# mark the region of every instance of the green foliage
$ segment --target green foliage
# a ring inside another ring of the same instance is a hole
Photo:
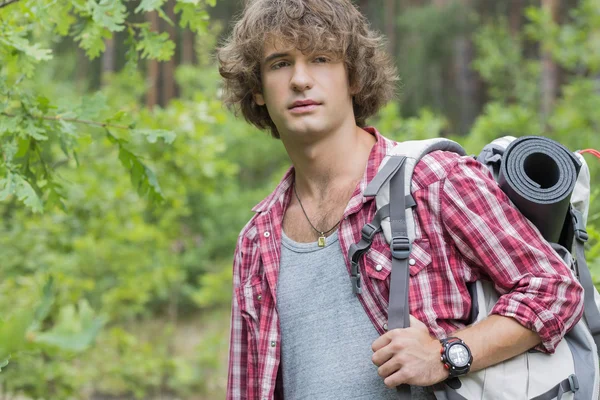
[[[446,87],[446,76],[443,71],[449,63],[453,55],[455,39],[470,33],[476,25],[477,19],[475,14],[469,9],[456,0],[443,5],[431,4],[408,8],[401,13],[397,22],[399,30],[398,35],[399,42],[397,59],[399,72],[402,79],[401,111],[405,117],[418,114],[422,108],[430,108],[439,113],[449,114],[450,104],[445,104],[441,96]]]
[[[550,52],[555,60],[561,65],[569,70],[576,71],[580,74],[587,71],[593,74],[600,72],[600,34],[597,29],[600,22],[600,4],[594,0],[582,0],[577,8],[571,9],[569,24],[559,25],[552,20],[549,10],[532,7],[528,8],[526,14],[531,21],[526,31],[529,37],[542,43],[543,49]]]
[[[32,209],[39,212],[45,202],[64,201],[63,193],[55,188],[56,175],[48,165],[55,156],[52,149],[57,142],[67,158],[73,157],[79,141],[87,135],[96,134],[92,128],[82,132],[74,128],[73,123],[115,128],[119,127],[115,114],[103,109],[101,104],[92,103],[87,110],[93,114],[92,120],[85,120],[86,112],[77,113],[75,103],[65,104],[60,108],[46,97],[37,95],[38,91],[27,78],[32,77],[39,63],[50,60],[54,53],[49,47],[54,31],[60,35],[72,37],[91,59],[98,57],[105,49],[105,41],[127,28],[129,50],[127,58],[131,70],[140,58],[164,61],[173,57],[175,45],[167,33],[152,32],[148,23],[139,23],[129,14],[125,1],[101,0],[82,0],[71,2],[57,2],[50,7],[38,0],[23,0],[0,9],[0,115],[2,119],[0,123],[0,175],[7,176],[2,180],[3,198],[13,195]],[[116,139],[113,143],[118,146],[123,164],[132,176],[132,181],[142,195],[149,195],[150,202],[163,199],[153,172]],[[182,26],[189,25],[198,31],[207,25],[205,6],[215,6],[214,1],[201,1],[179,0],[175,10],[182,13]],[[135,8],[135,13],[157,12],[164,19],[172,23],[162,9],[164,1],[144,0]],[[132,113],[130,123],[137,123],[136,115]],[[163,133],[149,134],[150,138],[165,134]],[[14,154],[14,148],[23,149],[19,154]],[[23,144],[28,138],[29,144]]]
[[[148,29],[148,27],[141,27],[141,39],[136,46],[136,50],[140,52],[142,57],[146,59],[148,58],[163,61],[169,60],[174,54],[175,45],[169,38],[169,34],[166,32],[160,33],[153,32]]]
[[[539,105],[540,88],[538,83],[541,69],[539,60],[535,59],[531,60],[525,57],[524,50],[524,40],[522,35],[511,35],[509,31],[507,21],[502,18],[495,22],[481,27],[474,37],[474,43],[477,49],[478,57],[473,61],[473,66],[489,86],[488,93],[493,101],[510,102],[517,102],[535,113]]]

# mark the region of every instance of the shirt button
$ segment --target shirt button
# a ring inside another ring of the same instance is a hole
[[[409,263],[412,267],[413,266],[416,264],[416,260],[412,258],[410,260],[409,258]]]
[[[264,237],[266,237],[266,238],[270,237],[270,232],[266,231],[265,233],[264,231]]]
[[[276,342],[275,341],[271,341],[271,347],[275,347],[276,346]]]
[[[387,331],[388,329],[388,325],[389,324],[385,323],[384,322],[383,329]]]
[[[378,266],[377,264],[375,268],[376,270],[377,271],[381,271],[383,267],[382,266],[378,264]]]
[[[258,295],[257,298],[259,301],[262,300],[262,295]]]

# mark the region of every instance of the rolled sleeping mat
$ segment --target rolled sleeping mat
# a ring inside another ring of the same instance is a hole
[[[553,243],[559,243],[570,204],[570,199],[576,183],[581,163],[571,151],[561,144],[548,138],[537,136],[526,136],[515,140],[507,147],[503,155],[498,180],[499,185],[519,210],[535,225],[546,240]]]

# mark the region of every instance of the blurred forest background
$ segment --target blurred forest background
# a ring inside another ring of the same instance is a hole
[[[250,209],[276,184],[289,163],[280,143],[238,119],[222,107],[219,97],[220,81],[213,52],[244,4],[239,0],[0,0],[0,369],[0,399],[224,399],[231,290],[231,262],[237,234],[251,215]],[[369,123],[396,140],[444,136],[456,138],[474,155],[486,143],[502,135],[546,135],[574,149],[600,148],[600,0],[361,0],[356,2],[375,28],[386,35],[402,79],[400,96]],[[586,154],[595,187],[589,221],[588,259],[595,278],[600,280],[600,206],[597,197],[600,186],[600,161]]]

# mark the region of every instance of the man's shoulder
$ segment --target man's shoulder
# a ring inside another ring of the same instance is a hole
[[[420,161],[416,164],[413,174],[413,190],[418,190],[429,186],[435,183],[442,181],[448,177],[459,163],[467,162],[468,157],[462,156],[454,152],[437,150],[423,156]]]
[[[259,215],[260,214],[254,214],[241,230],[238,236],[238,241],[241,243],[245,241],[253,241],[256,239],[258,230],[257,226],[256,221]]]
[[[266,213],[279,213],[283,211],[288,189],[290,188],[293,181],[293,168],[290,168],[284,175],[278,185],[264,198],[252,208],[254,214],[242,229],[238,236],[238,241],[247,241],[252,242],[256,240],[259,229],[261,218]]]

